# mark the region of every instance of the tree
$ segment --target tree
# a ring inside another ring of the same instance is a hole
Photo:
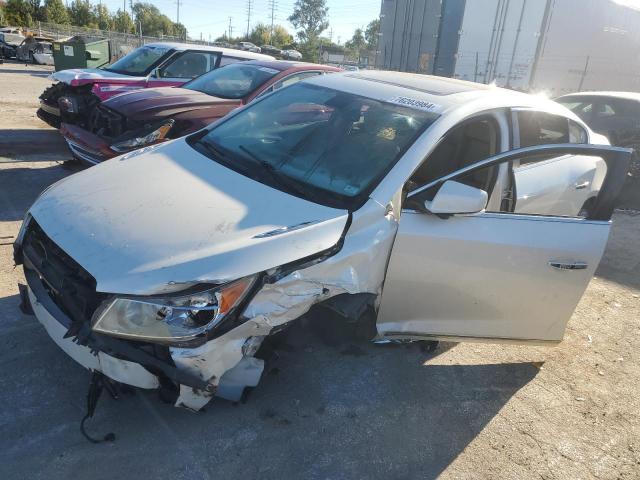
[[[257,23],[254,27],[250,33],[248,40],[256,45],[263,45],[269,43],[270,31],[270,27],[263,23]]]
[[[375,19],[368,24],[366,28],[364,33],[365,39],[367,43],[367,48],[370,50],[376,50],[378,45],[378,37],[380,30],[380,19]]]
[[[352,49],[356,51],[359,51],[365,47],[367,42],[366,41],[362,29],[358,28],[354,32],[352,38],[345,43],[345,47]]]
[[[133,11],[136,25],[141,24],[143,34],[150,36],[183,36],[184,26],[173,23],[170,18],[160,12],[157,7],[150,3],[139,2],[133,5]]]
[[[102,30],[112,30],[112,18],[110,13],[105,4],[100,3],[93,7],[93,13],[96,19],[97,27]]]
[[[275,25],[274,27],[272,36],[270,41],[272,45],[278,48],[282,48],[289,45],[293,44],[293,37],[283,26],[279,25]]]
[[[24,27],[31,26],[33,23],[32,7],[30,3],[24,0],[8,0],[5,6],[5,17],[6,23],[12,26],[17,26]]]
[[[91,4],[88,0],[74,0],[69,8],[69,12],[70,20],[72,25],[87,27],[92,28],[97,28],[98,22]]]
[[[173,23],[173,36],[176,36],[182,39],[187,40],[187,30],[185,25],[181,23]]]
[[[292,14],[288,19],[298,30],[296,33],[301,42],[306,43],[315,44],[320,34],[328,28],[329,24],[327,19],[328,9],[326,5],[326,0],[296,0]]]
[[[60,24],[69,24],[70,22],[69,15],[66,7],[61,0],[45,0],[44,5],[42,8],[42,20],[46,22]]]
[[[364,50],[367,44],[362,29],[359,28],[354,31],[354,35],[349,41],[345,42],[345,47],[350,52],[352,57],[353,57],[359,61],[360,59],[362,50]]]
[[[130,15],[125,11],[118,9],[116,13],[112,17],[112,26],[113,30],[118,32],[125,33],[135,33],[135,29],[133,21]]]

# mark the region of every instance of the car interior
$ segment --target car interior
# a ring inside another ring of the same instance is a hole
[[[444,176],[492,156],[498,153],[499,137],[498,127],[493,119],[487,118],[473,120],[456,127],[447,134],[425,161],[414,173],[408,183],[406,190],[410,192]],[[497,172],[495,168],[486,168],[473,172],[463,178],[465,184],[490,192],[493,183]],[[429,193],[435,195],[435,191]]]
[[[208,65],[207,58],[204,54],[196,52],[187,52],[175,61],[162,70],[162,77],[169,78],[195,78],[205,73],[209,70]]]

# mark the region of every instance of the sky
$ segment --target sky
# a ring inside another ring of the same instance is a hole
[[[186,27],[191,38],[199,38],[201,33],[204,40],[208,40],[210,35],[212,40],[224,34],[228,29],[230,16],[234,36],[245,35],[247,28],[247,10],[248,0],[181,0],[180,11],[180,20]],[[328,36],[332,33],[332,40],[343,43],[350,39],[355,29],[364,27],[372,20],[378,18],[380,10],[380,0],[328,0],[330,28],[322,34]],[[286,19],[292,13],[295,0],[275,0],[276,6],[274,23],[283,25],[290,33],[294,34],[295,29]],[[261,22],[270,24],[271,20],[270,0],[252,0],[251,25]],[[142,0],[152,3],[171,19],[176,22],[177,8],[176,0]],[[123,7],[123,0],[102,0],[113,11]],[[99,0],[91,0],[93,4]]]

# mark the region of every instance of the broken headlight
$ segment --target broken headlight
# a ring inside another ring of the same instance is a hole
[[[142,341],[173,344],[192,341],[197,337],[209,331],[221,322],[229,312],[237,306],[251,289],[256,277],[247,277],[212,289],[182,296],[161,298],[157,297],[139,297],[133,298],[117,297],[111,300],[97,311],[92,322],[93,331],[112,336]]]
[[[139,148],[161,140],[164,140],[174,124],[174,120],[170,119],[155,128],[150,132],[135,132],[132,137],[125,140],[114,143],[109,147],[113,150],[120,153],[126,152],[130,150]]]

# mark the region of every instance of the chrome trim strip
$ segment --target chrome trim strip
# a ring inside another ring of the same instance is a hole
[[[435,340],[451,342],[464,342],[487,343],[502,343],[525,344],[532,344],[546,346],[551,346],[559,344],[562,340],[550,340],[526,339],[503,337],[482,337],[455,335],[422,333],[414,332],[385,332],[381,335],[386,339],[399,339],[422,340]]]
[[[254,235],[253,238],[266,238],[275,236],[305,228],[311,225],[315,224],[319,222],[318,220],[314,221],[303,222],[297,225],[281,227],[277,229]]]
[[[96,158],[89,156],[90,152],[71,141],[65,138],[68,146],[74,155],[78,158],[84,161],[93,165],[96,165],[105,159],[103,158]],[[98,156],[98,154],[95,155]]]
[[[40,108],[44,111],[48,113],[59,117],[61,115],[59,109],[51,106],[42,101],[40,103]]]

